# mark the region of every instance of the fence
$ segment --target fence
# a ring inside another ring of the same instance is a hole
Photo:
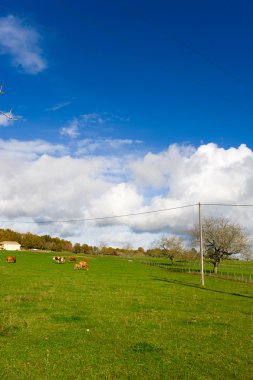
[[[253,283],[252,275],[250,273],[249,275],[241,273],[242,274],[235,273],[231,273],[224,271],[220,271],[216,274],[215,275],[211,269],[205,269],[203,273],[207,276],[228,280],[236,281],[246,283]],[[200,273],[200,269],[193,268],[189,266],[190,267],[178,267],[171,264],[146,261],[145,262],[141,262],[141,264],[159,267],[166,270],[171,272],[184,273],[199,275]]]

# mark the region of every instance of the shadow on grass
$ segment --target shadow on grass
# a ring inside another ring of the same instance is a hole
[[[159,279],[155,278],[154,281],[161,281],[177,285],[191,287],[206,291],[218,293],[230,295],[247,298],[253,298],[253,296],[244,295],[237,293],[228,292],[219,290],[212,289],[204,287],[202,287],[199,285],[194,284],[192,283],[188,283],[178,280]]]

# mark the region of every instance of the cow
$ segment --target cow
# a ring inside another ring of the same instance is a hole
[[[16,257],[14,256],[7,256],[6,258],[6,262],[11,263],[16,263]]]
[[[65,261],[64,257],[58,256],[54,256],[53,259],[56,263],[62,264],[66,262]]]
[[[80,263],[79,261],[79,266],[80,264],[81,268],[85,268],[87,271],[89,268],[89,266],[87,261],[81,261]]]
[[[80,262],[75,264],[74,269],[80,270],[84,268],[87,270],[89,269],[88,262],[84,261],[83,261]]]
[[[76,258],[75,257],[69,256],[68,259],[69,262],[76,262]]]

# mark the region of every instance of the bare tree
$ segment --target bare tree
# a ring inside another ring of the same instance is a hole
[[[162,252],[164,256],[168,257],[171,261],[173,264],[173,261],[176,256],[177,255],[181,254],[184,248],[183,247],[183,239],[177,236],[169,236],[171,237],[162,236],[162,237],[153,243],[153,247],[155,247],[159,248]]]
[[[249,239],[247,235],[241,226],[228,220],[224,218],[205,218],[202,225],[203,227],[203,246],[206,256],[210,258],[214,266],[214,273],[217,273],[218,266],[221,260],[235,254],[241,254],[242,257],[247,254],[251,251]],[[200,226],[196,225],[191,232],[190,232],[195,242],[199,239],[199,227]]]

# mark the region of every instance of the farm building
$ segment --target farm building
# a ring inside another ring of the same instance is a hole
[[[0,243],[0,249],[5,250],[13,251],[20,250],[21,246],[19,243],[12,241],[3,241],[1,242]]]

